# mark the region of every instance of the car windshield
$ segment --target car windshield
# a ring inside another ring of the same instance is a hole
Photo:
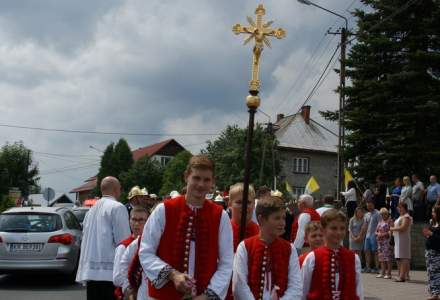
[[[17,214],[4,214],[0,215],[0,232],[49,232],[56,231],[62,229],[62,221],[60,216],[56,214],[38,213],[21,213]]]
[[[84,209],[80,209],[78,210],[74,210],[72,211],[75,216],[80,223],[82,223],[88,210]]]

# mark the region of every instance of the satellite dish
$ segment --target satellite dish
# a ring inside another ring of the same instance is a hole
[[[49,187],[43,190],[43,196],[45,200],[49,202],[55,197],[55,193],[54,189],[53,189]]]

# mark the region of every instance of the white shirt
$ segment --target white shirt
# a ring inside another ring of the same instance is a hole
[[[248,254],[244,242],[241,242],[238,246],[234,261],[233,277],[232,282],[233,294],[235,300],[250,300],[255,299],[248,284]],[[299,263],[296,249],[292,248],[291,254],[289,259],[288,282],[286,290],[284,294],[279,300],[300,300],[302,295],[302,279],[300,273]],[[263,295],[263,300],[270,300],[273,293],[276,293],[275,289],[271,290],[265,289]],[[271,272],[267,277],[265,285],[271,286]]]
[[[146,223],[144,228],[140,247],[139,256],[142,267],[151,283],[158,289],[162,288],[169,280],[168,276],[165,272],[169,272],[171,267],[156,255],[157,249],[164,231],[166,221],[164,204],[160,203],[152,213]],[[233,261],[233,241],[231,224],[227,213],[223,210],[219,230],[219,258],[216,271],[210,281],[208,288],[218,295],[219,298],[224,299],[227,293],[231,277]],[[190,245],[188,274],[194,278],[195,260],[195,243],[193,240]]]
[[[121,267],[122,267],[121,263],[122,257],[124,253],[126,250],[126,246],[122,244],[120,244],[116,249],[115,251],[115,255],[113,273],[113,284],[117,287],[122,287],[123,285],[124,279],[124,275],[126,278],[126,272],[123,271]]]
[[[311,217],[309,213],[302,213],[299,215],[298,222],[298,228],[295,240],[293,244],[296,249],[302,249],[303,245],[304,245],[305,233],[305,228],[307,224],[311,221]]]
[[[328,210],[333,209],[331,208],[335,208],[331,205],[327,205],[327,204],[321,207],[316,209],[316,211],[321,217],[322,215],[322,214]]]
[[[346,203],[353,201],[356,202],[357,200],[356,192],[355,188],[352,188],[345,192],[341,192],[341,194],[345,197]]]
[[[303,287],[302,300],[306,300],[311,286],[312,278],[315,265],[315,256],[313,251],[306,256],[302,266],[301,271],[303,282]],[[363,289],[361,279],[361,263],[359,258],[357,254],[355,254],[355,258],[356,288],[356,293],[360,300],[364,299]],[[335,286],[339,286],[339,273],[336,274]]]
[[[124,205],[109,196],[103,196],[88,212],[84,220],[83,238],[81,248],[81,252],[76,279],[77,282],[83,283],[90,280],[97,281],[108,281],[112,282],[115,251],[116,246],[124,239],[131,234],[129,224],[129,219],[127,211]]]
[[[124,252],[120,262],[122,271],[125,274],[123,284],[121,285],[123,292],[130,286],[128,278],[128,270],[131,263],[138,249],[138,237],[128,246]],[[142,271],[142,280],[137,293],[137,300],[145,300],[152,299],[148,295],[148,290],[147,279],[146,275],[144,271]]]

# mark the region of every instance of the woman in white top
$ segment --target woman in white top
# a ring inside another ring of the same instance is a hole
[[[410,178],[408,176],[404,176],[403,179],[404,186],[402,187],[401,194],[399,199],[399,203],[406,203],[408,208],[408,212],[409,211],[411,215],[413,211],[413,205],[411,197],[412,197],[412,190]]]
[[[345,204],[347,210],[347,214],[349,219],[353,217],[355,210],[357,206],[356,183],[352,180],[350,180],[347,185],[347,191],[345,192],[341,192],[341,193],[345,198],[346,203]]]

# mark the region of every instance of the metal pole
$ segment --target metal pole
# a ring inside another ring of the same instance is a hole
[[[244,184],[243,191],[242,206],[240,228],[240,236],[239,238],[241,242],[245,238],[247,213],[248,200],[249,190],[250,177],[251,161],[251,154],[253,135],[254,119],[256,111],[256,108],[250,107],[248,111],[249,111],[249,120],[248,124],[246,141],[245,152],[245,168],[243,184]],[[258,91],[251,91],[251,95],[256,96],[258,95]]]

